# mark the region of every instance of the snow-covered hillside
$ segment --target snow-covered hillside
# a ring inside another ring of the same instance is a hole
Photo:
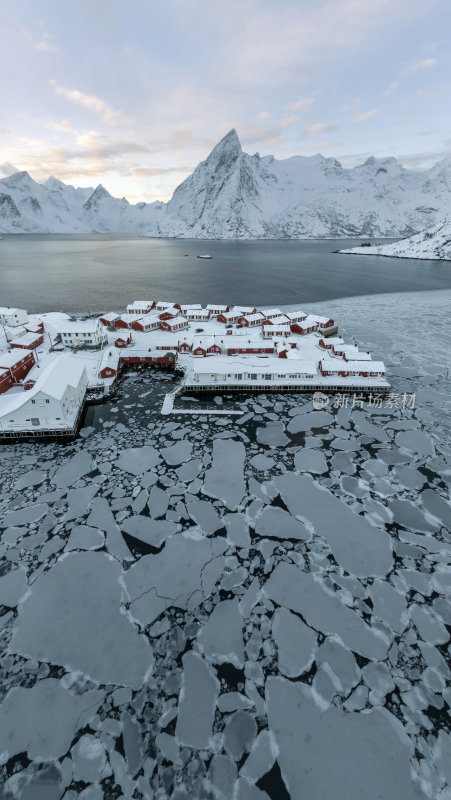
[[[26,173],[18,173],[0,181],[0,232],[125,232],[161,236],[196,238],[317,238],[408,236],[435,224],[446,215],[451,216],[451,159],[445,159],[427,171],[417,172],[405,169],[394,158],[378,159],[372,157],[356,168],[346,169],[336,160],[317,155],[311,157],[299,156],[278,160],[271,156],[249,155],[242,150],[236,131],[231,130],[187,179],[178,186],[169,202],[131,205],[124,199],[113,198],[100,184],[96,189],[75,189],[52,177],[41,186]]]
[[[27,172],[18,172],[7,178],[0,181],[0,233],[74,233],[117,232],[140,233],[146,232],[161,208],[161,203],[130,205],[125,198],[120,199],[112,197],[101,184],[95,188],[75,188],[51,177],[42,185],[33,180]]]
[[[392,257],[439,260],[451,260],[451,219],[449,218],[440,223],[417,234],[397,242],[385,245],[340,250],[341,253],[366,255],[379,255]]]

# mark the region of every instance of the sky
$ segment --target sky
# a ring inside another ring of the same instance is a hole
[[[177,186],[233,126],[238,132],[244,151],[281,158],[321,153],[351,168],[371,156],[396,156],[404,166],[420,170],[451,154],[451,51],[448,40],[451,27],[451,2],[443,0],[153,0],[2,0],[0,7],[0,178],[24,169],[40,182],[52,175],[76,186],[104,185],[114,196],[125,196],[130,202],[168,200]]]

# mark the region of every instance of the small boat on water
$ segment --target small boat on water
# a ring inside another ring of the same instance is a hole
[[[212,256],[209,254],[201,254],[196,256],[198,257],[196,258],[205,259],[212,259]]]

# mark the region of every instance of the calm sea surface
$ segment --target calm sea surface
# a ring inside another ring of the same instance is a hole
[[[117,235],[6,235],[0,242],[0,306],[22,306],[33,312],[59,310],[71,313],[94,313],[109,309],[120,310],[131,300],[151,298],[184,302],[273,305],[320,301],[332,298],[379,293],[451,288],[451,266],[449,262],[393,259],[379,257],[337,255],[333,250],[359,245],[362,240],[336,240],[214,241],[155,239]],[[212,260],[197,259],[198,254],[211,253]]]

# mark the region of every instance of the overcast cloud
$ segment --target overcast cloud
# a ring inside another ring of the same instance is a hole
[[[175,187],[231,127],[236,127],[244,148],[250,152],[273,153],[278,157],[321,152],[351,167],[369,156],[395,156],[407,166],[421,170],[449,153],[451,80],[448,38],[451,22],[450,0],[228,0],[227,4],[214,0],[38,0],[2,0],[0,11],[0,44],[2,116],[0,134],[0,176],[27,169],[37,181],[53,175],[77,186],[103,184],[114,194],[134,200],[168,199]]]

